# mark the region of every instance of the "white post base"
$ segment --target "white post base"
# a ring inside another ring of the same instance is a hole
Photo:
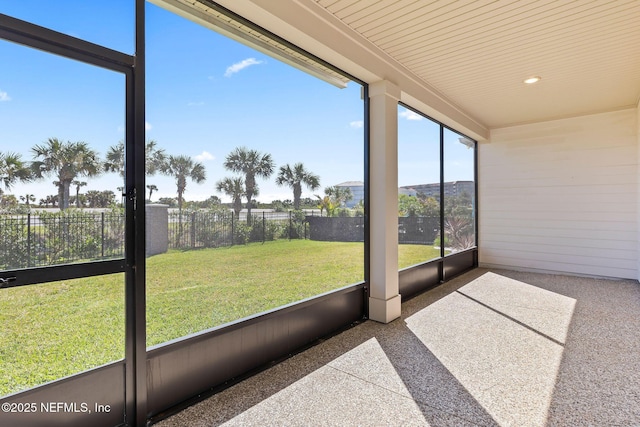
[[[383,323],[388,323],[400,317],[401,315],[401,297],[399,294],[387,300],[382,300],[374,298],[369,298],[369,318],[372,320]]]

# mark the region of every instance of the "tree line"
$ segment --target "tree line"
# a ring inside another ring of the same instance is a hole
[[[92,207],[105,207],[115,203],[116,195],[111,191],[91,191],[80,195],[80,189],[88,183],[82,180],[96,177],[104,173],[119,173],[124,180],[125,148],[123,141],[109,148],[104,159],[85,142],[64,141],[57,138],[50,138],[43,143],[35,145],[31,150],[33,159],[29,161],[23,160],[20,154],[10,152],[0,153],[0,206],[13,202],[17,203],[15,196],[3,194],[19,182],[25,183],[53,177],[57,193],[40,200],[40,205],[56,207],[63,211],[74,204],[78,207],[88,205]],[[270,154],[239,146],[227,155],[223,164],[225,168],[234,175],[219,180],[215,186],[217,191],[230,197],[232,209],[237,218],[243,207],[243,198],[249,218],[260,190],[257,180],[270,178],[275,171],[276,165]],[[184,194],[189,180],[200,184],[206,180],[206,171],[204,165],[185,155],[168,155],[164,149],[159,148],[154,140],[146,144],[146,173],[151,176],[159,173],[175,178],[178,209],[182,210],[185,203]],[[304,186],[313,191],[320,187],[320,177],[305,168],[302,162],[287,164],[279,168],[275,181],[277,185],[290,187],[293,192],[293,209],[300,210],[302,190]],[[329,214],[352,198],[349,188],[326,187],[324,197],[316,195],[318,207]],[[36,200],[33,195],[27,194],[19,197],[28,207]],[[151,184],[146,186],[149,191],[149,200],[157,187]],[[215,196],[211,196],[208,203],[221,201]]]

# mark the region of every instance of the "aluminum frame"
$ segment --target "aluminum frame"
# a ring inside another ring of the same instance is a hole
[[[440,179],[440,240],[444,243],[445,215],[444,201],[446,197],[444,187],[445,173],[445,153],[444,134],[445,128],[474,142],[473,152],[474,176],[474,188],[475,194],[474,199],[473,212],[475,247],[466,250],[450,254],[445,254],[445,246],[441,243],[440,257],[399,271],[400,293],[404,299],[425,291],[470,269],[478,266],[478,174],[478,142],[474,139],[413,108],[405,103],[400,102],[397,104],[431,121],[439,126],[439,153],[440,169],[439,173]]]
[[[3,271],[3,275],[11,275],[17,278],[10,286],[23,286],[60,280],[125,272],[125,362],[117,362],[109,366],[120,366],[124,368],[122,382],[115,386],[113,372],[107,368],[87,371],[0,399],[1,403],[19,402],[25,398],[38,399],[42,402],[59,402],[62,389],[66,399],[109,401],[120,415],[115,412],[101,422],[111,422],[117,419],[121,423],[144,425],[146,420],[140,421],[140,414],[145,415],[145,411],[139,411],[139,406],[146,404],[146,400],[137,401],[135,395],[146,394],[146,381],[139,381],[141,374],[139,366],[146,367],[144,339],[141,346],[136,334],[144,327],[144,310],[140,311],[139,295],[141,287],[144,295],[144,282],[140,282],[140,276],[144,277],[144,261],[141,268],[136,268],[137,260],[144,259],[144,214],[136,215],[136,194],[144,194],[144,173],[135,175],[136,170],[144,170],[144,69],[138,58],[6,15],[0,14],[0,39],[6,40],[119,73],[125,75],[126,133],[125,139],[127,158],[125,164],[125,257],[120,259],[46,267]],[[76,411],[56,417],[40,411],[28,420],[21,418],[20,422],[35,425],[87,425],[87,412]],[[144,0],[136,0],[136,33],[138,37],[144,30]],[[108,397],[91,385],[97,383],[112,387]],[[137,54],[144,58],[144,44],[136,37]],[[122,395],[122,403],[114,402],[114,393]],[[91,424],[99,421],[93,416]],[[108,372],[104,378],[100,372]]]
[[[126,81],[131,80],[134,62],[134,57],[33,24],[0,13],[0,39],[9,41],[81,62],[124,74]],[[47,267],[7,270],[3,271],[2,276],[14,276],[16,280],[3,286],[3,288],[49,282],[50,281],[105,274],[125,272],[125,258],[112,260],[62,265]]]

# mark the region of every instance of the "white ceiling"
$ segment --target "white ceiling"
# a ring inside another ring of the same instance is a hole
[[[631,107],[635,107],[640,97],[640,0],[524,0],[520,1],[490,0],[461,1],[447,0],[314,0],[317,4],[344,24],[376,46],[398,63],[483,125],[490,128]],[[523,85],[523,80],[530,75],[539,75],[543,79],[535,85]]]

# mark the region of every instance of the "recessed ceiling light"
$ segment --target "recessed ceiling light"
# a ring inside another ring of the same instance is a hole
[[[532,76],[524,80],[524,83],[527,84],[532,84],[536,83],[541,80],[541,77],[539,76]]]

